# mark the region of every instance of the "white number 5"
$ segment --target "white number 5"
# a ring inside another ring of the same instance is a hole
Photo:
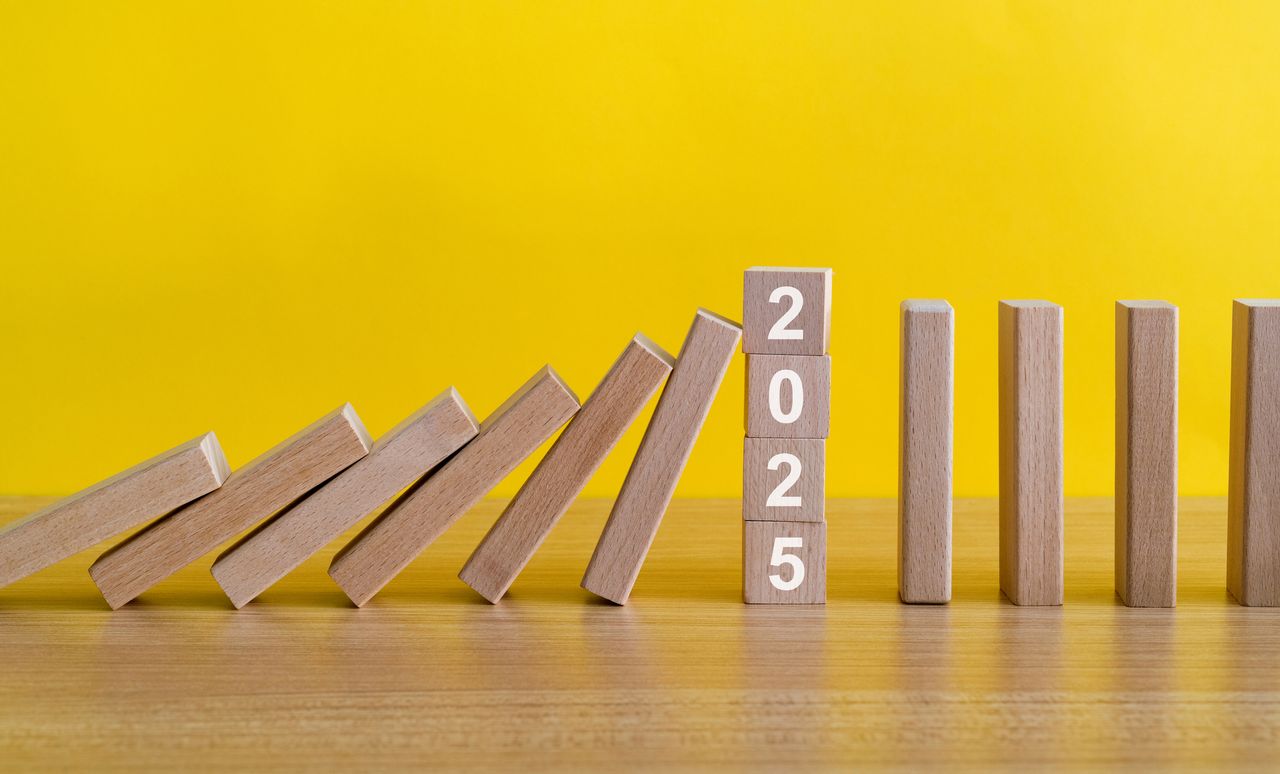
[[[774,488],[768,497],[766,503],[766,507],[802,507],[802,496],[787,494],[800,478],[802,470],[801,461],[796,455],[784,452],[773,455],[768,461],[767,466],[770,471],[777,471],[783,465],[787,465],[788,471],[778,486]]]
[[[778,567],[788,564],[791,568],[791,577],[785,581],[778,573],[770,573],[769,578],[772,585],[780,591],[790,591],[796,589],[803,583],[805,576],[805,565],[798,555],[785,553],[784,549],[792,548],[796,549],[803,548],[803,537],[776,537],[774,541],[771,562],[771,566]]]
[[[789,286],[782,286],[774,289],[769,296],[769,302],[775,304],[780,303],[785,299],[790,299],[791,305],[773,325],[768,335],[768,340],[804,340],[804,330],[788,328],[788,325],[798,317],[803,307],[803,296],[797,288]]]

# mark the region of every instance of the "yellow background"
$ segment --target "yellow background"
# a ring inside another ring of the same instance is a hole
[[[996,300],[1044,296],[1067,306],[1067,477],[1069,494],[1108,494],[1112,488],[1114,299],[1163,298],[1182,306],[1181,487],[1187,495],[1225,492],[1231,297],[1280,296],[1280,5],[1272,3],[922,3],[592,2],[563,3],[4,3],[0,13],[0,315],[5,371],[0,388],[0,493],[58,493],[76,489],[210,428],[236,465],[349,399],[376,435],[452,382],[482,417],[544,362],[551,362],[584,398],[635,329],[676,350],[697,305],[739,317],[742,268],[760,263],[835,267],[834,379],[828,486],[830,495],[893,495],[896,486],[897,306],[904,297],[946,297],[957,307],[956,494],[996,492]],[[736,495],[740,486],[742,359],[735,362],[679,490],[685,496]],[[640,435],[635,428],[590,486],[588,495],[614,495]],[[513,493],[527,465],[498,490]]]

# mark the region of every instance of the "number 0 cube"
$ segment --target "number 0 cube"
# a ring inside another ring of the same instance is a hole
[[[743,600],[749,604],[824,604],[826,600],[826,523],[743,521]]]
[[[825,268],[752,267],[746,271],[744,288],[743,351],[747,353],[809,355],[823,355],[829,352],[832,269]]]
[[[747,355],[746,382],[746,436],[763,438],[824,439],[830,434],[831,356]]]

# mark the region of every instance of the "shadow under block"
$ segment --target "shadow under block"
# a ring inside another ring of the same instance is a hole
[[[607,456],[670,373],[675,361],[669,354],[642,335],[635,336],[472,553],[458,577],[493,604],[499,601]]]
[[[899,488],[898,511],[898,572],[900,600],[909,603],[947,603],[951,598],[954,343],[954,311],[945,300],[907,300],[901,306]]]
[[[1238,603],[1248,606],[1280,606],[1280,300],[1247,299],[1233,302],[1231,413],[1228,519],[1227,588]]]
[[[481,424],[479,434],[448,461],[371,522],[334,557],[328,572],[356,606],[363,606],[441,534],[549,438],[580,409],[576,395],[548,365],[537,372]]]
[[[829,352],[832,272],[829,268],[751,267],[744,274],[743,351],[752,354],[824,355]]]
[[[212,565],[212,574],[237,609],[244,606],[323,547],[419,479],[477,435],[479,424],[457,391],[450,387],[381,437],[366,456],[302,500],[267,521],[221,555]]]
[[[1178,337],[1178,308],[1162,301],[1118,301],[1116,307],[1115,585],[1121,600],[1129,607],[1174,607],[1176,601]]]
[[[620,605],[627,601],[701,429],[740,340],[741,326],[701,308],[697,313],[586,570],[581,586],[591,592]]]
[[[744,442],[743,495],[743,516],[744,520],[788,522],[822,522],[825,518],[825,473],[826,439],[783,439],[746,437]]]
[[[207,433],[0,528],[0,588],[137,526],[145,521],[164,515],[220,487],[228,476],[227,463],[214,433]]]
[[[221,488],[195,502],[155,522],[108,550],[88,570],[111,608],[119,608],[159,582],[293,502],[369,453],[370,440],[354,409],[347,403],[232,473]]]
[[[748,604],[823,604],[826,600],[826,523],[743,521],[743,601]]]
[[[999,304],[999,385],[1000,575],[1001,589],[1011,602],[1020,605],[1061,605],[1063,601],[1064,507],[1063,472],[1063,309],[1045,301],[1004,301]]]
[[[830,425],[831,356],[771,355],[748,354],[746,373],[746,435],[750,437],[773,438],[828,438]]]

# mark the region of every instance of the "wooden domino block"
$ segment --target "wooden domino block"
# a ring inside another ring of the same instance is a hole
[[[1063,487],[1063,309],[1046,301],[1003,301],[999,307],[999,355],[1000,567],[1001,589],[1012,603],[1020,605],[1062,605],[1063,599],[1064,492]]]
[[[490,602],[498,602],[618,441],[670,373],[675,359],[647,338],[638,334],[630,343],[480,543],[458,576]]]
[[[581,587],[617,604],[625,605],[690,453],[740,340],[741,326],[701,308],[697,313],[585,573]]]
[[[164,515],[220,487],[228,475],[227,462],[214,434],[207,433],[100,482],[78,493],[0,528],[0,588],[137,526],[145,521]]]
[[[1233,302],[1233,320],[1230,455],[1228,511],[1228,589],[1236,601],[1245,606],[1280,606],[1280,429],[1280,300],[1246,299]]]
[[[1176,600],[1178,337],[1178,308],[1162,301],[1119,301],[1116,305],[1115,566],[1116,589],[1123,602],[1130,607],[1174,607]]]
[[[743,601],[748,604],[824,604],[826,600],[826,522],[783,522],[743,521]]]
[[[954,311],[945,300],[907,300],[901,305],[898,575],[900,599],[908,603],[947,603],[951,598]]]
[[[752,354],[826,355],[829,350],[832,272],[829,268],[752,267],[745,272],[744,288],[743,351]]]
[[[748,354],[747,359],[745,415],[747,436],[765,438],[826,438],[830,434],[831,356],[765,355]]]
[[[90,568],[90,574],[113,610],[119,608],[159,582],[293,502],[369,453],[370,439],[353,408],[347,403],[232,473],[221,488],[195,502],[155,522],[107,551]]]
[[[783,439],[746,437],[744,442],[743,493],[743,518],[747,520],[787,522],[820,522],[825,520],[825,469],[826,441],[822,439]]]
[[[242,607],[353,525],[419,479],[477,435],[480,426],[457,391],[450,387],[380,438],[365,457],[302,500],[268,520],[221,555],[212,565],[212,574],[236,608]]]
[[[481,424],[480,433],[439,469],[376,518],[334,557],[328,572],[356,606],[363,606],[430,544],[569,420],[579,410],[578,398],[549,366],[542,368]]]

